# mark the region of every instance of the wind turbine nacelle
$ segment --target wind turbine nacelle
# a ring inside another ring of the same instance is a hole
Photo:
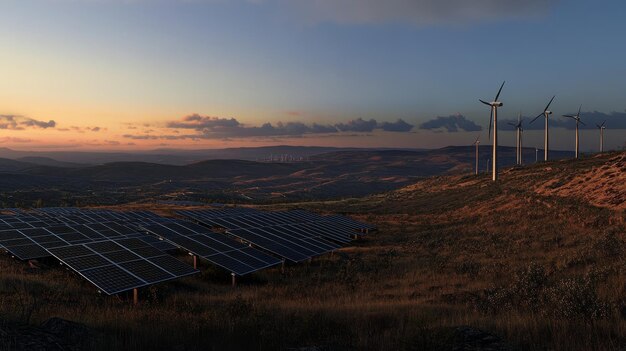
[[[545,111],[544,113],[548,115],[550,115],[554,112],[550,111]]]
[[[492,102],[491,105],[495,107],[502,107],[503,105],[503,103],[501,102]]]

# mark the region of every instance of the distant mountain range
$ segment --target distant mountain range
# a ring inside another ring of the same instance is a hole
[[[236,159],[254,161],[268,159],[272,156],[289,155],[295,158],[307,158],[314,155],[335,151],[360,150],[347,148],[292,146],[270,146],[266,147],[231,148],[189,150],[177,149],[159,149],[143,151],[109,152],[65,151],[19,151],[6,148],[0,148],[0,158],[5,158],[24,161],[43,165],[52,165],[63,166],[58,162],[95,165],[116,162],[145,162],[174,165],[184,165],[196,162],[213,159]]]
[[[387,150],[283,147],[236,149],[225,149],[215,155],[235,154],[252,156],[291,151],[307,155],[303,161],[286,163],[278,162],[261,162],[242,159],[211,159],[184,164],[182,159],[191,160],[206,154],[198,149],[194,157],[171,154],[169,160],[178,160],[181,164],[152,162],[163,157],[159,152],[179,152],[175,150],[152,151],[152,159],[146,154],[118,154],[134,161],[120,161],[91,165],[66,160],[84,160],[76,157],[76,153],[59,153],[67,158],[59,160],[45,156],[22,156],[18,159],[0,158],[0,200],[9,206],[44,198],[46,205],[70,204],[78,198],[82,203],[105,204],[138,201],[166,200],[267,202],[277,200],[290,200],[297,201],[362,196],[396,189],[414,182],[419,178],[447,174],[474,173],[474,146],[463,146],[429,150]],[[513,165],[515,160],[515,148],[501,147],[499,162],[501,167]],[[480,148],[480,170],[486,172],[491,151],[489,145]],[[535,161],[535,149],[524,149],[524,158],[527,164]],[[572,152],[551,152],[551,159],[572,157]],[[95,153],[77,153],[82,157],[91,154],[91,161],[96,160]],[[100,154],[102,161],[117,154]],[[142,157],[142,162],[134,160]]]

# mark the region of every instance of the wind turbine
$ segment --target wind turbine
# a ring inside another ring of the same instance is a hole
[[[475,175],[478,175],[479,173],[479,149],[480,139],[479,141],[480,136],[478,136],[475,141],[474,143],[475,147]]]
[[[576,122],[576,128],[575,149],[575,158],[578,159],[579,157],[579,123],[583,125],[587,125],[585,123],[581,121],[580,117],[580,113],[582,105],[579,108],[578,113],[575,115],[562,115],[565,117],[574,119]]]
[[[522,122],[525,120],[522,118],[519,125],[519,162],[520,166],[524,165],[524,129],[522,126]]]
[[[535,149],[535,163],[539,162],[538,161],[538,152],[539,150],[536,146]]]
[[[479,99],[480,102],[491,107],[491,112],[489,130],[489,135],[491,135],[491,126],[493,121],[493,129],[492,164],[492,180],[495,181],[497,180],[497,111],[498,107],[502,107],[503,103],[498,101],[501,92],[505,82],[503,82],[493,102],[487,102]]]
[[[555,97],[554,95],[552,98],[542,113],[541,113],[530,122],[531,124],[536,120],[543,115],[545,118],[545,122],[544,143],[544,161],[548,161],[549,143],[549,116],[553,112],[548,110],[548,109]]]
[[[600,152],[602,153],[604,149],[603,146],[603,137],[604,131],[606,128],[605,126],[606,120],[600,125],[596,124],[597,127],[600,131]]]
[[[523,120],[521,117],[521,111],[518,116],[518,120],[517,124],[510,122],[508,124],[516,128],[516,164],[521,166],[522,162],[522,130],[523,132],[522,125]]]

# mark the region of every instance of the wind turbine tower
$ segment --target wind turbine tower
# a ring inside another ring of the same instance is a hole
[[[521,111],[518,116],[518,120],[517,124],[509,122],[508,124],[516,128],[516,165],[521,165],[522,163],[522,124],[523,120],[521,117]]]
[[[548,161],[549,143],[549,117],[552,113],[553,112],[548,110],[548,109],[555,97],[554,95],[552,98],[542,113],[541,113],[530,122],[531,124],[536,120],[543,115],[545,118],[544,144],[544,161]]]
[[[603,142],[603,138],[604,130],[606,129],[605,125],[606,121],[605,121],[600,125],[595,124],[600,131],[600,152],[603,153],[604,151],[604,146],[603,148],[604,143]]]
[[[536,146],[535,148],[535,157],[536,155],[535,159],[535,163],[539,162],[538,161],[538,152],[539,150]]]
[[[575,132],[576,130],[575,145],[575,158],[578,159],[579,157],[579,124],[585,125],[585,123],[581,121],[580,117],[580,113],[582,105],[579,108],[578,113],[575,115],[562,115],[565,117],[574,119],[576,122],[576,127]]]
[[[487,102],[479,99],[480,102],[491,107],[491,111],[489,131],[489,135],[491,135],[491,126],[493,121],[493,134],[492,157],[492,180],[495,181],[497,180],[497,111],[498,107],[502,107],[503,103],[498,101],[501,92],[505,82],[503,82],[493,102]]]
[[[477,138],[474,143],[475,147],[475,175],[478,175],[479,173],[479,149],[480,139],[479,141],[480,136]]]

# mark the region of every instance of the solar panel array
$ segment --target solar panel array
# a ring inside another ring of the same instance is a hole
[[[216,265],[221,267],[237,275],[243,275],[282,263],[281,260],[257,250],[223,235],[212,232],[207,228],[197,224],[181,221],[171,221],[145,226],[144,229],[153,234],[165,239],[197,256],[201,257]]]
[[[236,275],[244,275],[279,264],[285,260],[298,262],[333,251],[350,242],[355,233],[376,228],[343,216],[323,216],[303,210],[268,212],[247,208],[222,208],[209,210],[179,211],[178,214],[196,222],[164,217],[148,211],[122,212],[98,209],[64,208],[45,208],[27,212],[16,209],[5,209],[0,211],[0,247],[21,260],[35,259],[53,256],[93,284],[101,291],[109,295],[196,273],[197,270],[169,255],[167,251],[180,248]],[[226,228],[226,233],[216,233],[209,228]]]
[[[228,234],[281,257],[294,262],[299,262],[334,250],[351,241],[356,231],[370,230],[374,228],[343,216],[326,217],[303,210],[264,212],[243,208],[238,209],[202,210],[181,210],[176,213],[209,227],[226,229]]]
[[[92,242],[48,249],[51,253],[63,263],[93,284],[101,291],[109,295],[115,294],[125,291],[198,273],[198,270],[136,238]]]

